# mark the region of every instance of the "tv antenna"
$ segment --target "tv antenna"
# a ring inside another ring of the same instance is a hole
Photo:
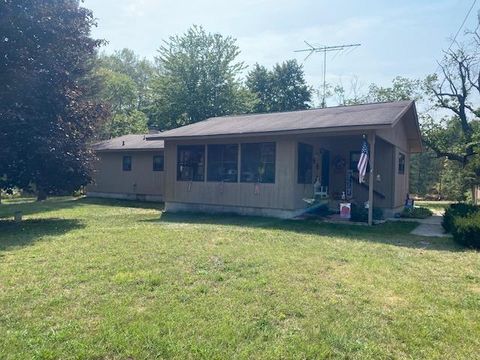
[[[349,44],[329,46],[314,46],[306,41],[304,41],[308,48],[304,49],[296,50],[293,52],[309,52],[309,53],[304,60],[305,62],[312,54],[316,53],[323,52],[324,61],[323,62],[323,92],[322,103],[321,105],[323,108],[326,107],[326,81],[327,59],[327,52],[336,52],[334,58],[340,53],[345,50],[350,49],[345,53],[347,54],[353,51],[357,47],[361,46],[361,44]]]

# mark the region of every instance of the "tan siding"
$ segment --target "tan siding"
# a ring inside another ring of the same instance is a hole
[[[393,128],[378,130],[377,132],[377,136],[396,146],[401,149],[405,152],[409,152],[409,145],[405,123],[404,121],[399,121]]]
[[[94,183],[88,186],[87,190],[93,192],[128,194],[164,195],[164,171],[153,171],[153,156],[162,154],[162,151],[143,152],[133,151],[131,152],[103,152],[97,153],[98,160],[95,165],[94,179]],[[122,159],[124,155],[128,155],[132,157],[132,171],[122,171]]]
[[[294,181],[295,142],[286,138],[278,138],[266,137],[248,141],[239,141],[239,139],[217,140],[198,142],[187,141],[181,142],[166,141],[165,147],[166,171],[166,201],[200,204],[270,208],[275,209],[293,209],[293,194],[292,189]],[[272,142],[276,142],[276,171],[274,184],[258,184],[260,192],[255,195],[255,183],[245,183],[197,182],[176,181],[176,153],[177,145],[190,144],[209,144],[220,143],[227,144],[255,142]]]
[[[394,171],[394,177],[395,181],[394,190],[394,207],[398,207],[403,206],[407,195],[409,191],[409,183],[410,161],[410,155],[398,148],[395,148]],[[398,158],[400,152],[405,154],[405,170],[404,174],[398,174]]]

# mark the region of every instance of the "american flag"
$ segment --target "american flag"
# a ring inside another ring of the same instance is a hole
[[[364,140],[362,146],[360,158],[358,163],[357,168],[359,172],[359,182],[362,183],[364,182],[364,179],[366,172],[369,159],[368,144],[366,140]]]

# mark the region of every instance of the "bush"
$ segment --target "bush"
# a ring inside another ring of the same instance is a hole
[[[415,207],[411,208],[408,208],[404,209],[400,215],[400,217],[405,218],[424,219],[431,216],[433,214],[431,210],[427,208],[423,207]]]
[[[477,212],[466,217],[455,217],[453,221],[453,230],[452,232],[454,240],[458,243],[465,246],[480,249],[480,213],[478,210]]]
[[[354,222],[368,222],[368,209],[365,208],[354,203],[352,203],[351,210],[351,216],[350,220]],[[379,220],[383,219],[383,212],[381,209],[377,208],[373,208],[373,219],[375,220]]]
[[[457,203],[449,206],[445,211],[443,218],[442,225],[446,232],[452,233],[454,229],[454,222],[455,218],[460,217],[460,218],[467,217],[480,211],[480,206],[473,205],[464,203]]]

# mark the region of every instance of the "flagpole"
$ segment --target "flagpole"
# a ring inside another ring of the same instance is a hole
[[[373,190],[374,182],[374,171],[375,149],[375,139],[376,135],[374,131],[369,134],[369,143],[370,147],[369,162],[370,167],[369,178],[369,193],[368,206],[369,204],[368,211],[368,225],[373,225],[373,206],[374,206],[373,202],[374,188]]]

